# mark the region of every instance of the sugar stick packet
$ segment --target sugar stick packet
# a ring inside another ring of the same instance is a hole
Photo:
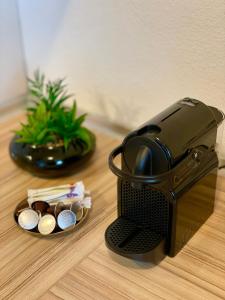
[[[44,201],[50,203],[62,202],[66,204],[73,203],[77,201],[83,202],[86,197],[90,198],[89,195],[89,191],[85,191],[84,183],[81,181],[78,182],[73,184],[68,184],[59,186],[40,189],[29,189],[28,192],[28,202],[31,207],[32,202],[39,201]],[[85,200],[87,205],[90,206],[90,203],[91,199],[87,200]],[[89,204],[87,204],[88,202],[89,200]]]

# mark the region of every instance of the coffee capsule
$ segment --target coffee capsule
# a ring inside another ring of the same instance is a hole
[[[49,204],[47,202],[43,201],[36,201],[32,203],[31,207],[36,211],[41,213],[41,214],[45,213],[48,209],[49,208]]]
[[[76,211],[76,221],[80,221],[82,219],[83,215],[83,208],[80,208],[80,209]]]
[[[63,230],[68,229],[70,227],[75,225],[76,223],[76,216],[74,212],[70,210],[67,209],[60,212],[57,218],[57,223],[59,227]]]
[[[57,217],[62,210],[66,209],[64,203],[63,202],[59,202],[55,205],[54,214],[56,218],[57,218]]]
[[[56,221],[54,217],[50,214],[45,214],[45,215],[41,217],[38,224],[38,228],[39,232],[43,235],[47,235],[51,233],[52,233],[55,228],[56,224]]]
[[[25,208],[19,215],[18,220],[19,225],[24,229],[28,230],[32,230],[33,229],[38,225],[39,217],[37,212],[29,208]]]

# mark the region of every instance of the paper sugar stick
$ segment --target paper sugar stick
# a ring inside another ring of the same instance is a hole
[[[28,190],[28,201],[29,205],[36,201],[45,201],[49,203],[60,201],[72,202],[72,200],[68,201],[69,199],[73,199],[73,201],[77,201],[81,200],[84,198],[85,192],[84,185],[82,181],[80,181],[75,184],[71,185],[65,185],[61,186],[42,189],[31,190]]]

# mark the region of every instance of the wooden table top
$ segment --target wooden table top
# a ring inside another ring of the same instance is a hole
[[[160,299],[225,299],[225,181],[224,177],[218,177],[215,212],[175,258],[166,257],[157,267],[147,263],[139,263],[113,254],[106,247],[104,241],[104,232],[106,228],[116,217],[116,178],[109,170],[107,164],[107,158],[110,151],[117,145],[118,141],[102,134],[97,134],[97,150],[87,168],[70,177],[58,179],[41,179],[33,176],[15,166],[8,156],[8,145],[12,135],[11,130],[16,128],[19,118],[14,117],[0,125],[0,156],[1,160],[0,175],[1,206],[0,213],[0,299],[93,299],[97,300],[106,299],[118,300],[123,299],[143,300]],[[69,235],[50,239],[34,237],[21,231],[13,221],[13,212],[17,204],[26,197],[27,188],[47,187],[79,180],[83,180],[87,188],[92,191],[93,206],[86,223],[78,230]]]

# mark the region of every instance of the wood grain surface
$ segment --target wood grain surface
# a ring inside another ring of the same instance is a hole
[[[75,175],[58,179],[40,179],[15,166],[8,156],[8,145],[12,135],[11,130],[16,128],[21,117],[14,117],[6,122],[0,124],[0,163],[0,192],[1,196],[0,219],[0,299],[40,299],[44,300],[59,299],[93,299],[97,300],[106,299],[118,300],[123,299],[143,300],[158,299],[225,299],[225,180],[223,176],[218,177],[216,199],[215,212],[175,258],[165,258],[157,267],[147,263],[139,263],[113,254],[104,245],[104,232],[109,223],[116,217],[116,179],[108,169],[107,160],[109,152],[120,142],[105,135],[97,134],[97,150],[87,167]],[[15,225],[13,218],[13,212],[17,203],[26,197],[27,188],[46,187],[71,182],[83,180],[87,188],[92,191],[93,207],[86,223],[77,231],[66,236],[57,237],[53,239],[37,238],[23,232]],[[203,195],[206,187],[202,186]]]

